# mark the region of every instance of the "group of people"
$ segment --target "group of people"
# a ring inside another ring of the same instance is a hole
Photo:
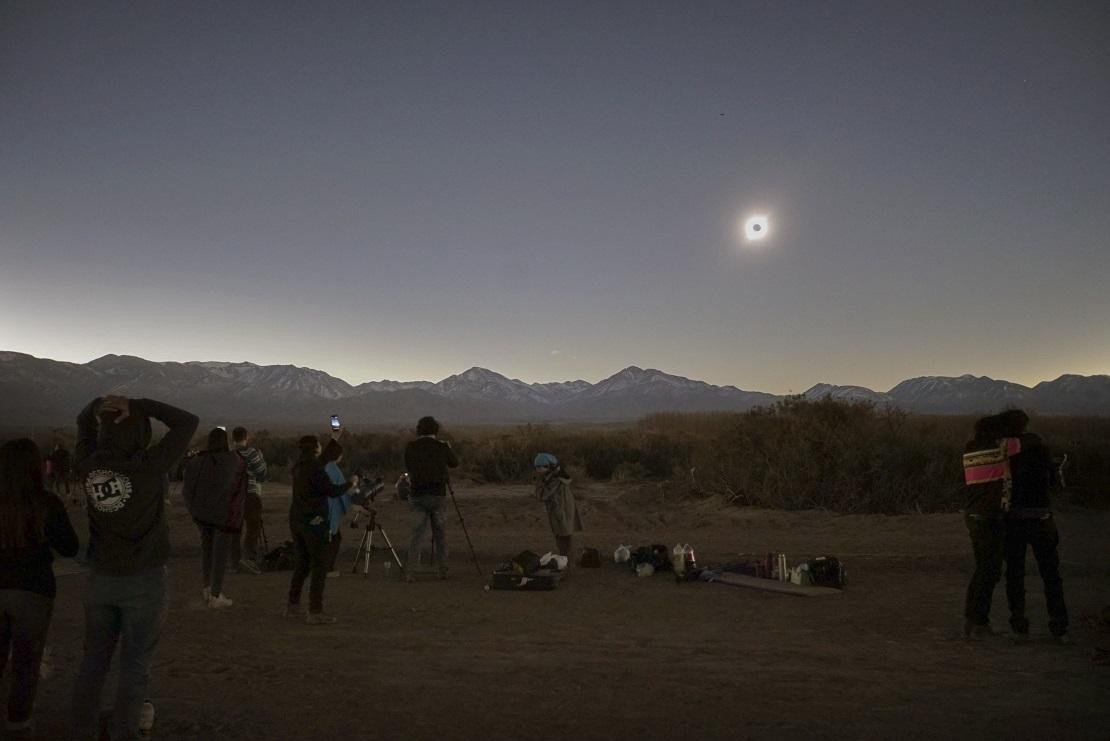
[[[114,739],[133,739],[153,724],[154,708],[147,698],[151,662],[166,616],[166,568],[170,545],[165,508],[169,472],[183,458],[200,422],[194,414],[154,400],[110,396],[94,400],[79,413],[75,470],[84,493],[89,532],[87,548],[90,570],[85,599],[85,643],[72,701],[71,738],[83,741],[98,737],[102,691],[116,648],[120,647],[119,678],[112,722]],[[975,570],[967,589],[964,633],[973,640],[992,634],[989,617],[993,591],[1005,567],[1011,629],[1018,640],[1029,635],[1024,584],[1026,550],[1031,546],[1043,580],[1051,634],[1061,641],[1068,641],[1068,619],[1059,572],[1058,533],[1048,498],[1056,473],[1049,451],[1038,436],[1027,431],[1029,417],[1018,409],[980,419],[964,456],[966,490],[965,517],[975,556]],[[47,458],[29,438],[0,445],[0,670],[10,661],[12,677],[6,727],[11,735],[30,729],[41,661],[56,592],[52,553],[75,557],[80,546],[62,499],[49,488]],[[208,432],[206,448],[186,461],[183,495],[202,542],[203,597],[210,607],[221,610],[233,603],[222,591],[226,566],[256,572],[262,520],[261,483],[266,477],[266,461],[240,426],[229,435],[223,427]],[[340,540],[339,525],[361,481],[343,473],[341,435],[337,430],[325,443],[310,435],[299,439],[299,456],[293,467],[289,524],[296,555],[284,614],[316,625],[335,621],[322,607],[327,574],[334,571]],[[415,439],[405,447],[403,485],[414,517],[406,564],[417,564],[426,529],[431,526],[436,574],[448,578],[445,499],[450,491],[449,471],[460,464],[433,417],[419,420]],[[536,497],[544,503],[559,553],[570,557],[573,533],[583,530],[581,517],[570,489],[570,477],[553,454],[541,453],[534,457]],[[153,445],[151,419],[166,425],[168,432]],[[300,606],[305,581],[310,581],[307,613]]]
[[[324,445],[312,434],[299,439],[299,457],[292,470],[292,497],[289,515],[289,523],[296,555],[285,612],[288,618],[303,619],[310,624],[334,623],[335,618],[324,611],[323,600],[327,576],[339,574],[335,569],[340,540],[340,524],[345,513],[352,508],[351,495],[361,484],[358,475],[346,476],[340,466],[343,456],[340,432],[335,430]],[[398,492],[409,504],[414,517],[405,562],[405,580],[415,582],[414,564],[419,563],[422,544],[429,526],[432,534],[432,557],[439,580],[449,577],[445,502],[450,489],[450,470],[458,467],[459,461],[449,442],[439,438],[440,425],[434,417],[426,416],[417,421],[416,438],[406,445],[403,456],[405,471],[398,482]],[[544,502],[559,554],[570,557],[573,533],[582,530],[582,522],[570,488],[570,478],[553,454],[541,453],[535,457],[537,497]],[[307,613],[302,610],[301,601],[305,581],[309,583],[309,601]]]
[[[1043,583],[1050,632],[1060,642],[1068,643],[1068,616],[1059,569],[1059,534],[1051,509],[1050,490],[1057,482],[1057,470],[1049,451],[1039,436],[1028,432],[1029,417],[1024,411],[1015,409],[979,419],[975,425],[974,438],[967,443],[963,460],[966,486],[965,519],[975,557],[975,569],[967,589],[965,605],[965,637],[978,641],[995,633],[989,620],[994,588],[1000,580],[1005,566],[1006,595],[1010,613],[1010,625],[1014,641],[1026,641],[1029,635],[1030,622],[1026,614],[1025,585],[1026,552],[1031,548]]]

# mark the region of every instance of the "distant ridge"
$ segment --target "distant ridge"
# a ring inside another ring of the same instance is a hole
[[[355,386],[319,370],[289,365],[258,365],[247,362],[156,362],[125,355],[106,355],[83,365],[51,360],[0,350],[0,418],[3,424],[72,424],[78,410],[92,397],[112,393],[159,398],[189,409],[209,419],[261,422],[298,422],[337,413],[362,423],[409,423],[422,414],[435,414],[456,423],[491,423],[537,421],[623,421],[658,412],[743,411],[773,403],[784,397],[691,379],[632,365],[594,384],[583,380],[529,384],[477,366],[439,381],[374,381]],[[885,393],[858,386],[815,385],[800,396],[813,400],[828,398],[891,405],[921,413],[979,413],[1018,405],[1042,414],[1110,415],[1110,376],[1067,375],[1029,387],[1007,381],[966,375],[957,377],[927,376],[904,381]]]

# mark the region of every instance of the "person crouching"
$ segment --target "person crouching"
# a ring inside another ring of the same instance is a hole
[[[189,460],[184,472],[183,494],[190,514],[199,529],[201,538],[203,587],[202,594],[206,605],[215,609],[230,607],[234,602],[222,592],[233,538],[238,538],[242,527],[248,479],[246,463],[238,453],[229,449],[227,430],[216,428],[209,433],[207,448]]]
[[[540,453],[533,459],[536,472],[536,496],[544,503],[548,516],[549,524],[556,541],[558,552],[570,560],[573,533],[582,531],[583,527],[580,515],[570,488],[571,479],[559,463],[555,456],[547,453]]]

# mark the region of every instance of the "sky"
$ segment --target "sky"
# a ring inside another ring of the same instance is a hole
[[[885,389],[910,376],[974,373],[1030,384],[1066,373],[1110,373],[1110,8],[1105,2],[382,2],[0,2],[0,348],[82,363],[110,352],[161,360],[244,360],[315,367],[355,383],[376,379],[437,380],[477,364],[526,381],[599,380],[630,364],[774,394],[801,391],[820,381]],[[738,226],[756,212],[769,215],[768,238],[748,244]]]

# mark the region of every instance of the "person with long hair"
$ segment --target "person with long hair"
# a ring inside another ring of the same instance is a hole
[[[12,669],[7,710],[7,728],[9,732],[23,732],[33,727],[33,711],[43,652],[56,594],[56,584],[52,567],[53,551],[71,558],[78,553],[78,540],[61,500],[46,489],[44,479],[45,462],[37,445],[29,439],[17,439],[0,446],[0,676],[10,657]]]
[[[317,436],[310,435],[301,437],[298,443],[300,455],[292,470],[292,495],[289,518],[295,551],[295,563],[284,616],[291,618],[303,618],[309,625],[335,623],[335,618],[323,611],[323,598],[328,564],[329,500],[340,497],[358,484],[358,476],[352,476],[346,484],[338,485],[331,483],[320,456],[321,447]],[[311,576],[308,615],[301,611],[300,602],[304,583]]]
[[[200,532],[202,553],[203,599],[208,606],[214,609],[230,607],[234,602],[223,593],[223,584],[233,539],[238,537],[242,528],[248,481],[247,464],[244,458],[230,449],[226,429],[217,427],[210,431],[206,449],[189,460],[184,472],[183,494],[189,511]]]

